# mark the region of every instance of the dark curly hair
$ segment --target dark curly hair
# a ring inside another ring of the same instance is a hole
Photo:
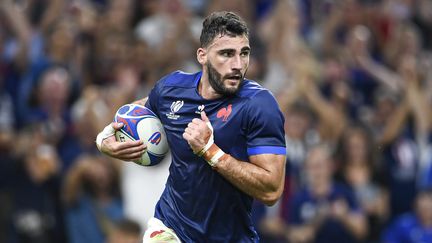
[[[241,17],[236,14],[232,12],[224,11],[220,12],[215,12],[206,17],[203,23],[203,26],[200,38],[201,47],[207,47],[213,40],[217,35],[227,35],[231,37],[239,36],[244,35],[249,38],[249,31],[247,26],[245,22]]]

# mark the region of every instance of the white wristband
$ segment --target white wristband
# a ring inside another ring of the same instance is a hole
[[[210,166],[214,167],[219,161],[220,158],[224,155],[226,154],[220,149],[219,149],[217,153],[209,160],[211,161],[207,161],[210,165]]]
[[[96,144],[100,152],[101,150],[101,146],[102,142],[104,139],[109,137],[115,134],[115,129],[111,126],[113,125],[109,124],[97,135],[96,140]]]

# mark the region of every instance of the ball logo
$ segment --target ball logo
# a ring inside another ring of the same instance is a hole
[[[148,112],[148,110],[141,108],[136,108],[132,110],[131,115],[134,116],[139,116],[148,115],[152,113]]]
[[[118,114],[122,114],[121,115],[125,114],[129,111],[130,107],[127,105],[125,105],[118,110]]]
[[[160,132],[156,132],[152,134],[148,140],[148,142],[153,143],[151,144],[158,145],[160,143],[161,139],[161,134]]]
[[[125,124],[124,125],[121,129],[125,131],[133,137],[137,139],[138,139],[138,135],[137,132],[131,127],[133,126],[135,127],[138,121],[137,119],[126,119],[122,117],[118,117],[117,120],[117,122]]]

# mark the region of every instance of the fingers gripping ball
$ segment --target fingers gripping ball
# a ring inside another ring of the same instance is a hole
[[[114,121],[124,123],[123,127],[115,133],[116,140],[122,142],[130,140],[141,140],[147,145],[147,152],[143,154],[139,160],[134,161],[135,163],[146,166],[150,166],[158,164],[164,157],[168,151],[168,145],[166,136],[162,124],[155,114],[149,108],[135,104],[126,104],[118,109],[115,116]]]

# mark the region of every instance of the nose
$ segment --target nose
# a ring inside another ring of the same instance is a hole
[[[235,55],[232,59],[231,65],[231,69],[234,70],[241,70],[242,68],[242,60],[240,56],[239,55]]]

